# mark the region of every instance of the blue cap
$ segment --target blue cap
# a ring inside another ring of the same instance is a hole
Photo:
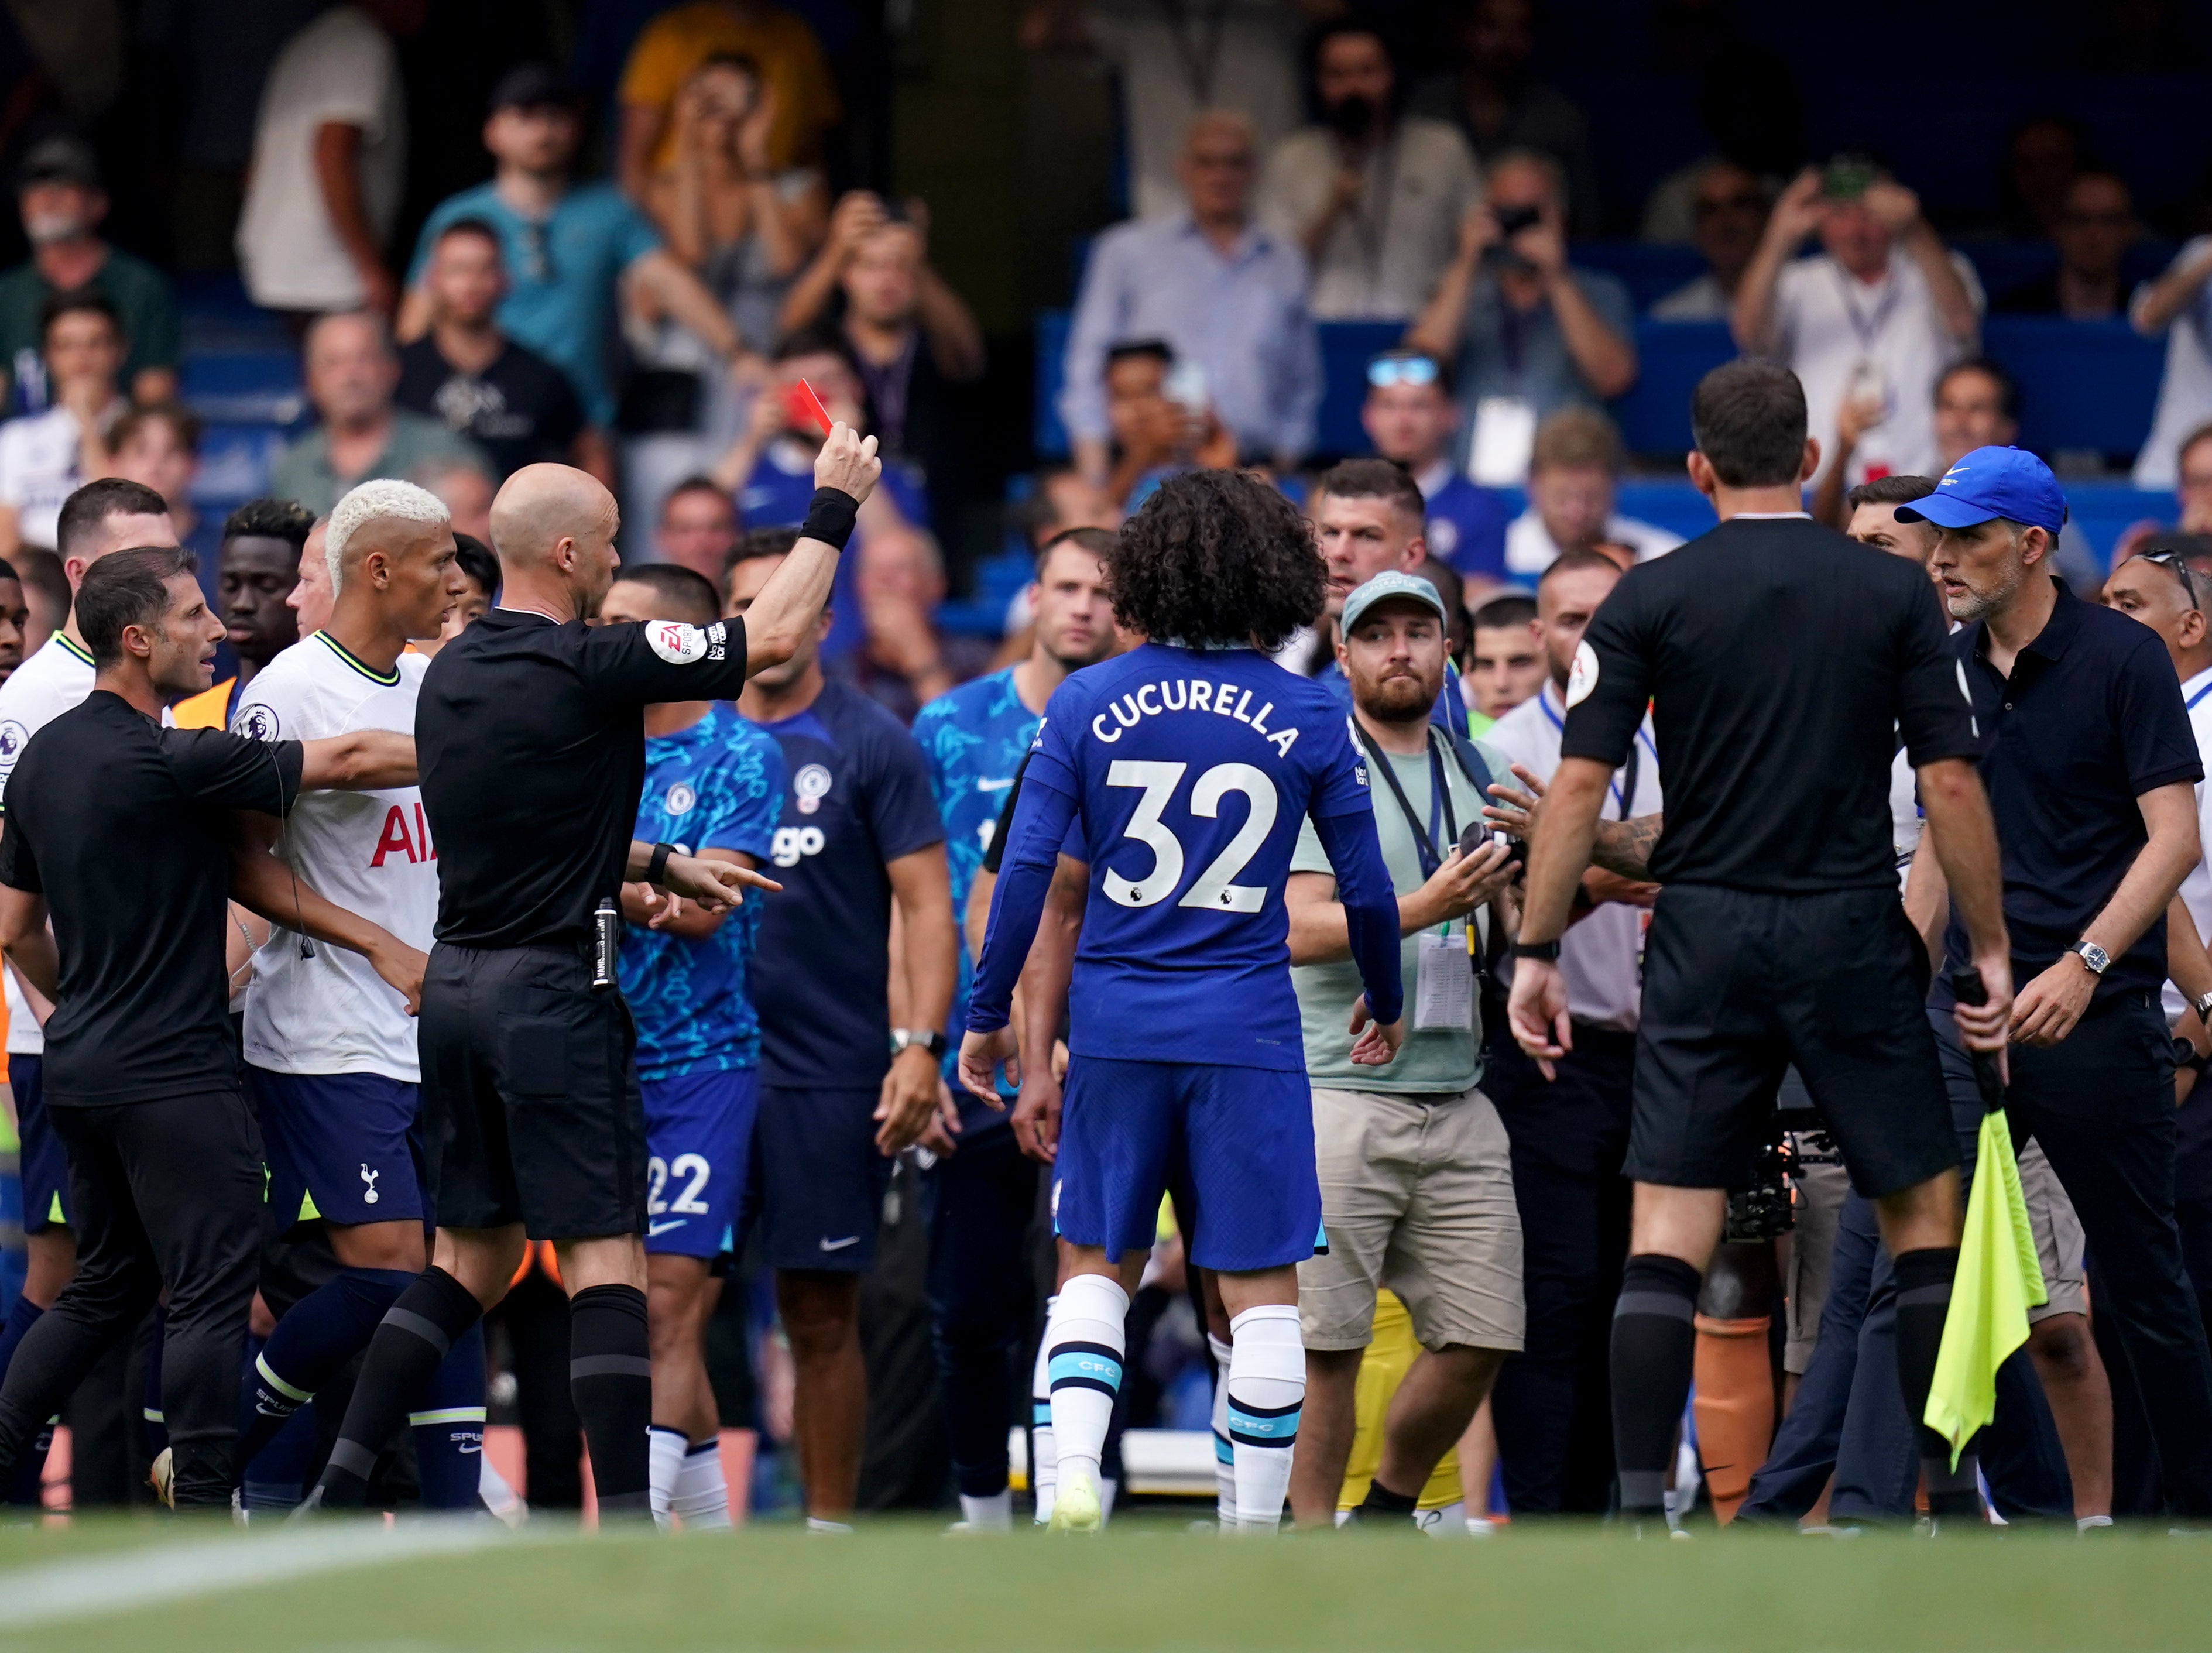
[[[1364,612],[1378,603],[1395,597],[1418,602],[1434,611],[1440,619],[1449,621],[1445,606],[1435,586],[1428,579],[1391,569],[1376,574],[1354,589],[1345,599],[1340,622],[1342,633],[1349,635]]]
[[[2057,533],[2069,516],[2064,496],[2051,469],[2037,455],[2013,447],[1984,447],[1969,452],[1954,463],[1938,482],[1936,494],[1896,508],[1899,521],[1925,520],[1941,528],[1960,529],[2001,518]]]

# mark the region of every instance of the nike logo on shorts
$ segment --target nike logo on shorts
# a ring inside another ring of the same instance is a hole
[[[978,792],[989,793],[1004,791],[1011,787],[1013,783],[1012,776],[1001,779],[978,778],[976,784]]]
[[[860,1236],[855,1235],[832,1242],[825,1237],[819,1241],[820,1249],[825,1253],[837,1251],[857,1243]]]
[[[656,1237],[665,1232],[684,1226],[686,1221],[683,1218],[672,1220],[648,1224],[647,1237]]]

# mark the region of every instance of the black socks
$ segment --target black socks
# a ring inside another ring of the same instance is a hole
[[[1364,1520],[1370,1517],[1409,1521],[1417,1513],[1419,1494],[1406,1495],[1395,1492],[1384,1486],[1378,1477],[1370,1480],[1370,1488],[1357,1511],[1357,1519]]]
[[[308,1505],[327,1508],[357,1508],[365,1502],[369,1479],[379,1455],[407,1419],[411,1406],[455,1341],[480,1319],[483,1310],[474,1297],[455,1279],[434,1265],[415,1279],[385,1315],[371,1339],[339,1437]]]
[[[652,1422],[652,1389],[645,1293],[628,1285],[602,1285],[579,1291],[571,1300],[571,1394],[586,1435],[600,1521],[651,1518],[648,1431]]]
[[[1675,1439],[1692,1378],[1695,1304],[1700,1285],[1700,1273],[1685,1261],[1660,1254],[1640,1254],[1627,1259],[1613,1322],[1610,1351],[1610,1376],[1620,1507],[1624,1516],[1649,1516],[1662,1513]]]
[[[1933,1516],[1978,1520],[1980,1511],[1977,1483],[1978,1457],[1971,1441],[1953,1468],[1949,1443],[1923,1422],[1936,1370],[1960,1254],[1957,1248],[1927,1248],[1898,1255],[1893,1263],[1897,1297],[1895,1342],[1899,1384],[1918,1441],[1923,1479]]]

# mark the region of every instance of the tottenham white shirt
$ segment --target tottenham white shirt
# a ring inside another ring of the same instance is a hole
[[[1561,940],[1560,969],[1568,989],[1570,1015],[1577,1021],[1623,1031],[1634,1031],[1640,1021],[1640,963],[1647,909],[1607,902],[1568,927]],[[1538,696],[1506,713],[1483,737],[1484,741],[1548,783],[1559,764],[1565,709],[1558,687],[1547,678]],[[1648,714],[1635,739],[1637,761],[1632,794],[1624,795],[1626,768],[1615,773],[1601,808],[1601,819],[1620,820],[1662,811],[1663,803],[1656,753]]]
[[[244,1053],[250,1065],[292,1074],[374,1073],[409,1083],[420,1081],[416,1027],[400,997],[360,954],[319,942],[305,955],[298,933],[279,925],[254,957],[254,974],[245,1000]],[[417,787],[377,791],[310,790],[301,796],[287,823],[276,851],[316,892],[426,952],[431,945],[439,900],[434,853]],[[378,675],[322,631],[283,651],[248,684],[233,714],[233,732],[262,740],[325,738],[368,728],[411,734],[426,657],[402,653],[390,676]]]
[[[2183,683],[2181,690],[2200,755],[2212,764],[2212,669],[2195,675]],[[2179,893],[2197,927],[2201,938],[2212,933],[2212,872],[2202,860],[2183,879]],[[2195,788],[2200,836],[2206,844],[2212,845],[2212,785],[2200,780]],[[2182,995],[2169,980],[2162,988],[2168,1022],[2179,1018],[2188,1007]]]
[[[30,738],[54,718],[83,702],[94,687],[95,674],[91,655],[58,631],[0,684],[0,805],[3,805],[6,783]],[[11,965],[4,972],[9,1024],[7,1050],[9,1054],[39,1055],[44,1053],[44,1034]]]
[[[1504,559],[1509,573],[1534,578],[1540,575],[1563,552],[1533,505],[1508,524]],[[1608,516],[1603,535],[1605,541],[1632,546],[1638,562],[1649,561],[1684,544],[1682,537],[1667,529],[1632,518],[1615,514]]]

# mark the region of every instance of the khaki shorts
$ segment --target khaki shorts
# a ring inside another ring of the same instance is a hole
[[[1298,1265],[1303,1337],[1307,1348],[1330,1351],[1364,1348],[1371,1339],[1377,1287],[1387,1286],[1404,1302],[1419,1342],[1431,1349],[1455,1346],[1517,1351],[1524,1335],[1522,1239],[1506,1133],[1492,1103],[1478,1088],[1444,1100],[1317,1087],[1312,1091],[1318,1175],[1329,1250]]]
[[[2019,1152],[2018,1160],[2023,1193],[2049,1301],[2028,1310],[2027,1318],[2032,1324],[2061,1314],[2086,1315],[2088,1308],[2086,1279],[2084,1235],[2077,1214],[2039,1146],[2031,1139]]]
[[[1841,1210],[1850,1188],[1848,1175],[1839,1161],[1801,1158],[1796,1174],[1799,1194],[1790,1249],[1786,1281],[1786,1336],[1783,1364],[1786,1372],[1802,1376],[1810,1366],[1826,1297]],[[1796,1139],[1801,1156],[1809,1153],[1805,1135]]]

